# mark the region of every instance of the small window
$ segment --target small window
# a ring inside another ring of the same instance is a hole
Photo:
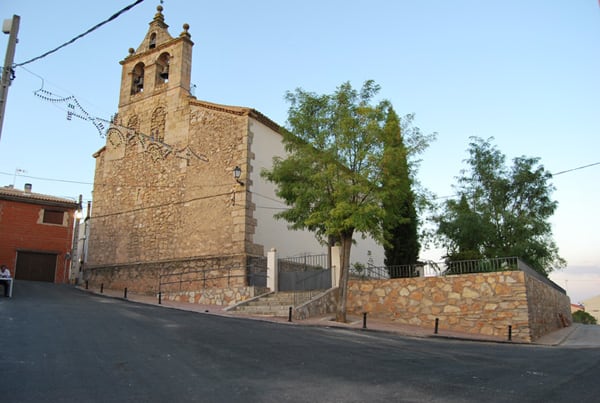
[[[64,213],[63,211],[51,210],[46,210],[45,208],[43,216],[43,223],[48,224],[52,224],[63,225]]]
[[[156,46],[156,33],[152,33],[150,37],[149,45],[149,49],[154,49]]]

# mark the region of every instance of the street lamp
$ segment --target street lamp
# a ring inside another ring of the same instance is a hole
[[[235,178],[236,182],[242,186],[244,186],[244,181],[243,183],[240,179],[241,175],[241,168],[238,166],[236,166],[233,170],[234,180]]]

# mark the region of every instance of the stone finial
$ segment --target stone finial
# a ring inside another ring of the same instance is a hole
[[[129,55],[133,55],[135,53],[135,49],[130,47],[128,50],[129,54]]]
[[[180,37],[184,37],[191,38],[191,36],[188,31],[190,27],[189,24],[185,23],[183,25],[183,30],[180,35]]]
[[[163,9],[164,8],[160,5],[158,5],[156,9],[157,9],[157,12],[154,17],[154,21],[157,21],[164,22],[164,17],[162,13]]]

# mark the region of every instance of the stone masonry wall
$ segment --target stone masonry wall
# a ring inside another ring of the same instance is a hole
[[[534,340],[552,331],[571,325],[570,298],[565,294],[532,276],[526,275],[527,296],[529,305],[529,321],[532,339]]]
[[[320,295],[299,306],[294,309],[294,319],[299,320],[308,319],[308,318],[336,312],[337,306],[339,302],[339,288],[333,288],[324,292]]]
[[[246,212],[244,188],[239,189],[232,177],[232,168],[245,162],[243,139],[247,132],[247,117],[199,108],[183,120],[189,123],[180,129],[190,129],[188,144],[171,144],[178,149],[188,148],[203,157],[184,159],[173,154],[153,153],[151,146],[134,137],[128,140],[112,142],[113,136],[108,136],[106,151],[97,154],[93,210],[91,220],[88,261],[93,265],[110,265],[187,258],[193,256],[217,255],[225,249],[229,253],[241,253],[245,251]]]
[[[439,318],[439,329],[502,338],[507,338],[508,326],[512,325],[512,339],[516,341],[532,342],[532,334],[529,327],[528,304],[525,274],[520,271],[503,272],[471,274],[456,276],[411,278],[379,280],[349,280],[348,313],[359,315],[367,311],[371,317],[380,318],[406,324],[434,328],[435,318]]]
[[[187,291],[168,294],[165,299],[172,301],[179,301],[191,303],[207,305],[230,306],[266,293],[268,291],[265,287],[245,286],[240,287],[235,287],[217,288],[205,289],[194,291]]]
[[[159,292],[159,282],[161,283],[160,288],[166,299],[169,295],[185,292],[195,292],[205,289],[221,289],[241,287],[246,286],[246,255],[223,256],[203,257],[156,262],[94,267],[88,267],[84,273],[84,280],[88,281],[88,287],[99,288],[101,284],[108,289],[122,290],[126,288],[130,291],[150,295],[154,295]]]

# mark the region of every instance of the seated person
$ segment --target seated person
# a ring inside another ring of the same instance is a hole
[[[0,283],[3,285],[4,289],[4,296],[7,297],[9,296],[10,285],[10,281],[4,281],[1,279],[6,279],[11,278],[11,274],[7,266],[6,265],[2,265],[0,272]]]

